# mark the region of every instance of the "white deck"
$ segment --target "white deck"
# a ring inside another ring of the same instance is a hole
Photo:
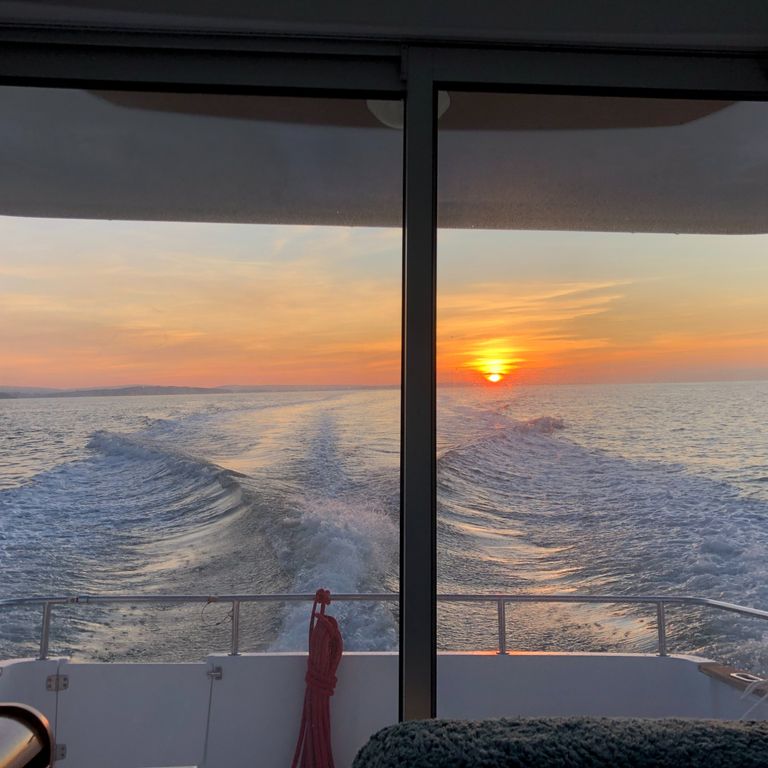
[[[249,654],[240,656],[210,655],[205,663],[169,664],[119,664],[73,663],[65,659],[7,661],[0,663],[0,700],[27,703],[42,711],[50,720],[58,743],[66,746],[66,758],[59,763],[67,768],[151,768],[179,766],[286,768],[290,764],[302,708],[306,656],[298,654]],[[700,671],[698,657],[602,654],[440,654],[439,656],[439,716],[462,718],[577,715],[607,716],[741,718],[751,707],[750,719],[768,719],[768,704]],[[332,700],[333,745],[337,768],[347,768],[359,748],[373,732],[397,720],[398,659],[395,654],[348,654],[341,661],[337,691]],[[45,690],[48,675],[67,675],[68,687],[56,693]],[[222,679],[210,679],[207,672],[220,666]]]

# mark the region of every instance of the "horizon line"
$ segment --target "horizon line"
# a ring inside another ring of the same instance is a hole
[[[0,392],[14,392],[63,393],[97,391],[117,391],[125,389],[186,389],[215,394],[237,394],[238,390],[301,389],[401,389],[401,383],[339,383],[280,383],[211,385],[177,384],[142,384],[92,385],[68,387],[58,387],[35,385],[8,385],[0,384]],[[764,374],[759,376],[743,378],[674,379],[640,380],[545,381],[505,380],[499,388],[511,386],[572,386],[661,384],[745,383],[768,381],[768,375]],[[444,387],[490,386],[484,381],[470,381],[436,381],[436,387]]]

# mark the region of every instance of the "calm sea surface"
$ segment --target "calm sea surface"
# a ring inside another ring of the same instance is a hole
[[[399,392],[390,389],[307,392],[285,391],[222,395],[0,400],[0,594],[302,592],[324,586],[336,591],[380,591],[398,588]],[[439,562],[441,592],[686,593],[768,608],[768,382],[452,388],[439,391]],[[126,604],[117,608],[86,606],[56,609],[52,651],[99,659],[196,659],[211,650],[227,650],[229,619],[227,605],[151,606]],[[508,609],[509,645],[519,649],[653,651],[653,609],[619,606],[524,605]],[[768,623],[699,609],[669,608],[671,651],[700,653],[760,672],[768,672]],[[308,606],[244,606],[242,624],[243,650],[304,648]],[[395,649],[397,644],[397,614],[391,605],[334,605],[348,649]],[[492,608],[452,606],[440,608],[440,645],[445,648],[494,648],[496,627]],[[0,611],[0,653],[7,657],[35,652],[40,611],[19,608]]]

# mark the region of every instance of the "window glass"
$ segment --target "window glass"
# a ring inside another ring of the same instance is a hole
[[[768,450],[762,428],[768,417],[768,270],[765,207],[768,202],[767,105],[759,103],[455,93],[439,122],[438,355],[438,593],[489,594],[695,595],[763,608],[768,604],[763,572],[768,506]],[[657,652],[655,605],[511,603],[506,606],[506,642],[510,651]],[[768,671],[763,622],[707,609],[668,607],[668,650],[696,654],[760,674]],[[439,604],[438,648],[497,651],[499,643],[496,602]],[[471,717],[472,711],[455,712],[444,696],[438,710]]]
[[[0,91],[0,499],[0,546],[3,598],[36,595],[314,593],[320,586],[338,593],[397,591],[398,581],[402,132],[381,124],[364,100],[73,91],[7,87]],[[54,609],[51,651],[104,660],[196,659],[230,648],[231,605],[137,603]],[[242,603],[241,650],[305,650],[309,605]],[[338,603],[333,605],[349,650],[397,650],[395,604]],[[6,658],[37,652],[40,608],[8,610],[0,627],[0,650]]]

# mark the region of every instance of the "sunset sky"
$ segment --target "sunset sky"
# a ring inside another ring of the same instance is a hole
[[[0,217],[0,386],[81,387],[141,384],[210,386],[234,384],[398,384],[400,373],[401,230],[349,228],[49,220]],[[768,236],[714,236],[445,230],[439,236],[439,379],[445,383],[484,382],[483,375],[498,368],[506,382],[658,381],[768,378]]]

